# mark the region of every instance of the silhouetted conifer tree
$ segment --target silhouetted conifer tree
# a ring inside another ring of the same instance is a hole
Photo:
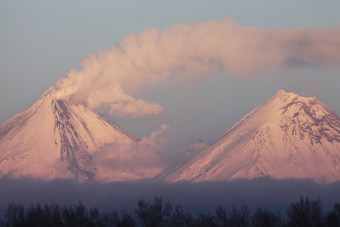
[[[288,225],[289,226],[304,226],[317,227],[322,226],[322,216],[321,203],[319,199],[311,201],[310,201],[308,197],[305,198],[301,196],[299,201],[290,205],[291,206],[287,209]]]
[[[253,227],[273,227],[271,226],[280,227],[284,225],[284,224],[280,214],[275,214],[267,210],[268,209],[257,208],[256,212],[252,215],[251,222]]]
[[[339,227],[340,225],[340,203],[336,203],[333,208],[333,210],[328,213],[325,218],[325,226],[334,227]]]
[[[200,214],[193,217],[189,214],[184,213],[179,205],[174,206],[169,202],[165,202],[157,196],[151,204],[141,199],[137,202],[137,207],[134,211],[135,216],[127,211],[123,210],[119,211],[110,211],[100,212],[96,207],[88,209],[80,202],[72,206],[59,207],[58,205],[47,205],[41,206],[40,204],[32,205],[27,208],[10,202],[4,213],[3,220],[0,220],[0,226],[11,227],[27,227],[32,226],[37,227],[42,226],[47,227],[51,226],[56,227],[80,226],[85,227],[104,227],[108,226],[119,227],[127,227],[144,226],[151,227],[155,226],[160,227],[221,227],[225,226],[238,227],[248,226],[255,227],[262,226],[260,227],[273,226],[277,227],[290,226],[306,226],[316,227],[320,226],[335,227],[340,227],[340,203],[336,203],[331,211],[324,216],[322,214],[321,203],[319,199],[315,200],[311,200],[301,197],[298,202],[292,203],[287,209],[287,221],[278,213],[275,214],[265,209],[259,208],[251,215],[248,208],[245,206],[239,209],[233,205],[228,212],[222,205],[218,206],[213,214],[209,212]]]

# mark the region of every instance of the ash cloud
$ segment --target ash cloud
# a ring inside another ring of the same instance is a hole
[[[266,29],[244,26],[236,23],[228,17],[218,21],[195,23],[182,23],[171,28],[163,30],[149,29],[138,34],[127,36],[121,42],[109,49],[93,53],[81,62],[82,69],[69,71],[65,77],[60,78],[55,87],[54,96],[71,100],[75,103],[81,103],[91,108],[104,108],[108,113],[122,117],[127,116],[135,118],[145,116],[157,115],[163,112],[162,106],[138,98],[141,93],[151,87],[163,81],[168,77],[174,77],[180,81],[200,80],[205,77],[211,76],[222,70],[229,76],[245,79],[253,78],[259,74],[280,67],[297,67],[302,65],[319,66],[331,66],[340,64],[340,29],[316,27],[307,28]]]

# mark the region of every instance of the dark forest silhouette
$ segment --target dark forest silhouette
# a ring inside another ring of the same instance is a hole
[[[42,205],[38,204],[27,207],[13,203],[9,203],[0,221],[0,226],[20,227],[23,226],[33,226],[37,227],[42,226],[102,226],[143,226],[147,227],[198,226],[210,226],[214,227],[227,226],[239,227],[246,226],[262,227],[271,226],[308,226],[315,227],[319,226],[336,227],[340,227],[340,202],[334,204],[333,209],[325,213],[323,212],[320,199],[311,200],[307,197],[302,197],[296,202],[291,204],[287,207],[285,215],[258,207],[254,212],[250,212],[247,205],[239,208],[232,206],[228,209],[220,205],[216,208],[214,212],[202,213],[192,215],[183,211],[180,205],[173,205],[170,201],[165,202],[162,198],[156,197],[153,202],[149,203],[142,199],[137,202],[137,207],[132,211],[121,210],[119,211],[113,210],[99,211],[97,207],[87,208],[80,202],[72,206],[60,206],[55,204],[49,205]]]

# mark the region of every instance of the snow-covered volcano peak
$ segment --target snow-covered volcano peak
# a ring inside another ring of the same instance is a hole
[[[277,91],[273,97],[277,98],[290,96],[293,95],[295,96],[297,94],[293,93],[288,93],[282,89],[278,91]]]
[[[279,123],[280,127],[286,131],[297,134],[301,137],[309,137],[312,141],[321,143],[321,139],[325,139],[330,142],[334,140],[340,143],[340,127],[340,118],[334,111],[320,102],[314,97],[303,97],[293,93],[285,93],[282,89],[261,106],[268,112],[272,111],[271,115],[274,115],[270,119],[274,119],[275,124]]]
[[[75,95],[76,91],[74,87],[70,86],[65,86],[62,84],[63,80],[59,80],[56,85],[52,86],[51,86],[48,88],[41,94],[40,99],[46,99],[65,100],[70,100],[70,98],[74,93]]]
[[[317,99],[314,97],[303,97],[298,95],[298,94],[291,92],[285,92],[284,90],[280,90],[275,94],[270,98],[270,99],[265,102],[265,104],[271,102],[280,103],[282,106],[290,104],[291,105],[298,101],[299,102],[304,103],[308,105],[311,102],[313,102]]]
[[[138,147],[138,139],[122,129],[96,112],[81,105],[76,105],[64,99],[57,99],[53,94],[53,87],[47,90],[31,107],[9,119],[0,126],[0,177],[6,175],[13,177],[21,177],[25,176],[44,179],[65,178],[75,178],[79,180],[94,180],[117,181],[133,180],[152,177],[162,170],[160,165],[152,166],[150,160],[161,158],[158,154],[149,153],[145,155]]]
[[[305,98],[293,93],[287,93],[282,90],[257,107],[236,123],[211,145],[180,166],[168,175],[160,177],[172,181],[186,180],[193,181],[228,180],[239,178],[253,178],[263,176],[270,176],[276,178],[311,178],[317,181],[334,181],[340,179],[340,118],[335,112],[314,98]]]
[[[48,98],[48,97],[52,98],[53,97],[53,93],[55,93],[55,87],[53,86],[48,87],[42,94],[41,93],[40,99]]]

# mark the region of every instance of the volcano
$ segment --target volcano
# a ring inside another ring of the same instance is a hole
[[[80,180],[119,181],[127,181],[153,177],[162,170],[162,166],[156,166],[149,163],[159,163],[163,156],[159,153],[141,150],[139,146],[139,140],[96,112],[87,108],[83,105],[75,105],[68,101],[54,98],[50,87],[32,106],[3,123],[0,127],[0,177],[6,176],[14,178],[29,177],[47,180],[59,178],[68,178]]]
[[[266,176],[278,179],[299,178],[309,178],[319,182],[332,182],[340,179],[340,118],[336,113],[313,97],[307,98],[280,90],[273,97],[254,109],[229,129],[211,145],[187,161],[173,169],[165,171],[156,178],[168,181],[190,181],[194,182],[207,181],[220,181],[238,179],[251,179]]]

